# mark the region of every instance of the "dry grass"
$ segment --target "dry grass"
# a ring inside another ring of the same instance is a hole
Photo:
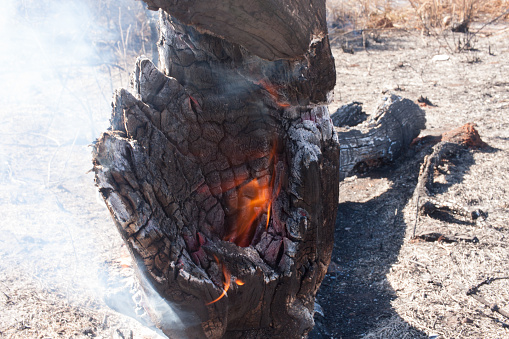
[[[327,0],[328,20],[329,24],[334,28],[347,29],[351,29],[355,30],[360,29],[371,28],[379,26],[384,26],[382,19],[388,19],[392,22],[397,21],[397,11],[394,10],[394,0]]]
[[[93,12],[94,19],[99,23],[101,30],[97,33],[108,31],[107,35],[102,34],[97,36],[94,42],[100,48],[107,49],[115,54],[118,64],[126,69],[132,67],[132,62],[140,55],[146,55],[152,58],[155,51],[155,40],[157,37],[157,29],[155,24],[157,19],[157,13],[148,11],[145,4],[140,1],[130,1],[124,0],[120,1],[104,0],[99,1],[89,0],[83,0],[88,3]]]
[[[504,186],[508,179],[509,165],[497,159],[507,158],[507,142],[491,139],[490,143],[498,148],[497,155],[493,153],[472,152],[473,160],[471,165],[460,163],[457,167],[453,167],[447,176],[449,181],[464,172],[462,182],[451,186],[448,191],[442,194],[443,198],[449,200],[462,200],[473,206],[478,206],[490,211],[489,225],[467,225],[445,222],[427,217],[422,217],[418,224],[418,233],[429,230],[452,234],[466,234],[478,236],[480,241],[476,244],[462,242],[450,244],[436,243],[413,243],[409,241],[411,230],[407,230],[407,240],[399,253],[399,261],[391,269],[388,280],[399,296],[393,303],[393,307],[408,323],[428,333],[439,333],[442,338],[467,337],[501,338],[508,336],[508,319],[486,306],[467,294],[468,290],[491,278],[493,282],[482,284],[477,295],[483,298],[491,305],[497,304],[504,311],[509,305],[509,260],[507,242],[503,240],[507,231],[508,217]],[[408,223],[412,224],[412,210],[407,210]],[[490,178],[490,180],[479,180],[479,178]],[[410,204],[407,208],[414,209]]]
[[[94,21],[98,23],[98,27],[92,40],[96,48],[108,56],[113,56],[112,64],[106,63],[104,64],[111,66],[109,72],[115,71],[119,77],[121,85],[125,87],[127,83],[128,74],[132,69],[136,59],[139,55],[144,55],[155,61],[157,60],[157,51],[156,42],[158,37],[157,24],[157,12],[148,11],[144,2],[140,1],[120,0],[122,1],[102,0],[98,1],[94,0],[84,0],[89,6],[93,12]]]
[[[401,1],[391,0],[327,0],[328,21],[335,27],[351,29],[386,28],[396,27],[407,28],[416,28],[429,30],[435,28],[445,28],[457,25],[463,22],[470,23],[475,21],[480,22],[487,22],[502,15],[501,19],[509,19],[509,0],[405,0]]]

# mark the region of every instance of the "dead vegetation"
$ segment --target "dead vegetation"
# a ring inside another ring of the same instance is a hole
[[[379,44],[381,32],[391,29],[414,30],[420,30],[423,34],[431,36],[438,40],[451,53],[477,50],[476,43],[479,34],[492,34],[496,32],[486,32],[486,25],[509,19],[509,1],[505,0],[405,0],[401,1],[391,0],[329,0],[327,4],[329,25],[332,33],[336,34],[335,39],[340,41],[344,52],[355,53],[351,45],[360,44],[365,49],[372,44]],[[468,60],[472,63],[479,62],[478,58],[474,57]],[[358,40],[362,40],[361,44]]]
[[[146,4],[141,1],[129,1],[125,0],[121,1],[102,0],[100,1],[86,0],[86,2],[92,10],[95,21],[100,27],[93,39],[93,41],[97,48],[115,56],[116,66],[121,67],[123,72],[128,73],[138,56],[144,55],[152,59],[157,59],[156,42],[158,37],[157,24],[157,12],[150,11],[146,9]]]
[[[408,29],[423,29],[427,31],[434,29],[444,29],[448,28],[460,32],[465,32],[462,28],[467,28],[473,22],[488,22],[495,19],[509,19],[509,2],[505,0],[406,0],[402,1],[388,0],[329,0],[327,4],[328,12],[328,20],[332,28],[338,28],[359,30],[364,29],[385,29],[394,27]]]

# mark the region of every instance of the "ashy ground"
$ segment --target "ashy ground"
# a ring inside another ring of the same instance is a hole
[[[422,216],[415,224],[415,203],[411,200],[425,151],[412,150],[395,162],[341,182],[333,260],[317,299],[323,310],[312,336],[318,338],[509,338],[509,320],[468,295],[467,290],[490,278],[495,279],[479,287],[478,295],[509,313],[509,247],[509,32],[506,25],[490,25],[470,40],[471,49],[460,53],[454,51],[457,41],[466,38],[465,34],[424,35],[414,31],[383,31],[347,34],[331,33],[338,79],[331,110],[355,100],[362,102],[368,114],[385,91],[390,91],[413,100],[425,96],[435,105],[425,107],[428,123],[424,134],[436,135],[469,122],[476,123],[482,139],[492,147],[487,151],[469,150],[452,160],[442,178],[441,197],[488,213],[487,223],[480,225],[461,219],[453,223]],[[108,126],[111,89],[122,84],[115,68],[90,66],[74,67],[58,73],[9,68],[4,65],[1,70],[4,94],[0,108],[0,207],[2,219],[0,226],[0,338],[75,338],[86,337],[109,338],[157,338],[158,334],[110,309],[102,299],[117,295],[119,308],[130,300],[121,296],[130,287],[130,271],[120,239],[104,205],[96,196],[91,169],[89,144]],[[433,232],[474,236],[480,240],[476,243],[413,242],[414,228],[416,233]],[[354,54],[343,52],[346,41]]]
[[[365,35],[369,44],[365,50],[360,35],[337,35],[334,45],[338,79],[333,106],[352,101],[363,102],[369,114],[383,93],[389,91],[416,101],[420,96],[427,97],[434,106],[424,107],[427,117],[427,129],[420,135],[438,135],[468,122],[475,123],[482,139],[491,147],[485,150],[471,150],[463,152],[449,162],[445,173],[437,177],[437,198],[453,202],[470,210],[480,209],[488,213],[487,224],[477,224],[459,217],[451,222],[420,216],[416,223],[416,202],[412,199],[423,158],[430,151],[412,149],[399,160],[361,176],[347,178],[340,186],[339,212],[337,217],[335,247],[331,267],[319,293],[318,300],[324,310],[324,317],[318,317],[318,325],[313,334],[315,338],[503,338],[509,336],[509,319],[485,306],[466,292],[482,283],[475,295],[509,313],[509,65],[508,30],[506,25],[487,26],[471,40],[471,50],[455,53],[458,41],[465,41],[467,35],[447,33],[429,36],[407,31],[373,32]],[[415,231],[417,235],[431,232],[477,238],[479,243],[463,242],[452,243],[411,241]],[[344,53],[342,47],[348,43],[354,54]]]

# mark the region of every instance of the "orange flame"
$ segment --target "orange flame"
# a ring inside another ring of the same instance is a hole
[[[237,184],[239,200],[239,206],[237,206],[238,213],[234,228],[224,238],[224,240],[232,242],[242,247],[249,246],[256,231],[259,218],[263,213],[267,214],[265,229],[268,229],[271,214],[272,204],[280,189],[280,181],[275,192],[274,189],[276,178],[275,164],[276,146],[275,144],[269,156],[269,162],[274,163],[274,170],[270,182],[266,177],[259,179],[254,179],[246,183]]]
[[[242,247],[246,247],[250,245],[255,232],[258,225],[257,221],[263,213],[267,213],[267,217],[265,229],[268,228],[271,215],[272,204],[279,193],[281,186],[281,181],[277,180],[276,161],[275,162],[277,145],[275,142],[269,156],[269,162],[273,164],[273,172],[270,181],[266,177],[259,179],[254,179],[246,182],[244,177],[241,182],[235,182],[239,198],[238,215],[236,220],[234,229],[224,236],[224,240],[230,241]],[[214,300],[205,305],[213,304],[224,297],[230,287],[232,278],[231,274],[223,264],[221,264],[224,281],[224,287],[221,295]],[[246,284],[242,280],[235,278],[234,282],[239,286]],[[219,259],[214,256],[216,262],[220,264]],[[277,181],[277,187],[275,188]]]
[[[121,248],[120,258],[119,261],[121,268],[130,268],[132,265],[132,260],[128,251],[126,247],[123,245]]]
[[[263,213],[267,211],[270,200],[269,189],[269,184],[255,178],[243,186],[239,188],[238,193],[240,197],[239,212],[236,222],[235,229],[224,239],[236,243],[238,246],[245,247],[249,246],[251,238],[252,238],[256,229],[256,221],[260,216]]]
[[[230,272],[228,271],[224,265],[221,265],[224,278],[224,288],[220,296],[214,300],[206,304],[207,305],[213,304],[223,298],[226,294],[230,286],[231,276]],[[214,256],[217,263],[219,263],[218,257]]]
[[[222,265],[222,270],[224,278],[224,288],[220,296],[214,300],[205,304],[208,305],[213,304],[221,299],[226,295],[231,283],[230,284],[231,279],[231,275],[224,265]],[[241,286],[245,284],[241,279],[235,278],[234,282],[239,286]],[[219,265],[219,259],[215,256],[214,255],[215,260]]]
[[[283,101],[281,100],[281,96],[278,91],[278,86],[272,84],[267,80],[263,79],[256,82],[254,83],[261,86],[274,98],[274,99],[276,103],[279,107],[284,108],[289,107],[290,105],[287,101]]]

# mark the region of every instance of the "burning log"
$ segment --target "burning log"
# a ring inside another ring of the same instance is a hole
[[[339,145],[325,102],[335,83],[335,71],[326,30],[324,0],[314,0],[306,2],[260,0],[249,3],[242,1],[180,1],[145,0],[152,8],[160,8],[159,70],[146,58],[138,58],[129,90],[121,89],[115,93],[110,129],[100,137],[94,147],[93,158],[97,186],[137,266],[140,284],[145,294],[144,306],[156,325],[171,338],[257,338],[306,336],[313,326],[314,298],[330,262],[338,195],[339,172],[338,167]],[[170,304],[172,312],[163,312],[150,301],[155,296]],[[182,319],[184,326],[174,321],[175,317]]]

